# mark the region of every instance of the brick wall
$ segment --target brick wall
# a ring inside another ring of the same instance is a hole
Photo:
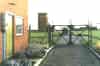
[[[2,55],[2,39],[0,39],[0,61],[1,63]],[[2,35],[0,31],[0,38],[2,38]]]
[[[15,16],[20,16],[24,17],[24,24],[22,25],[24,25],[23,29],[24,29],[23,35],[21,36],[16,36],[16,23],[14,19],[14,46],[15,52],[20,51],[20,48],[23,47],[24,48],[28,46],[28,21],[27,10],[28,12],[27,7],[27,2],[28,4],[27,0],[0,0],[0,13],[7,11],[11,12],[15,14],[14,18],[15,20]],[[2,42],[1,35],[2,37],[1,32],[0,30],[0,32],[0,47],[1,49]],[[0,61],[2,56],[0,55]],[[0,54],[1,54],[2,53],[0,49]]]
[[[38,16],[38,22],[39,30],[42,31],[47,31],[47,27],[48,23],[47,13],[39,13]]]

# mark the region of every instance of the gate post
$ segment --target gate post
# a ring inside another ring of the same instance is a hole
[[[72,30],[71,32],[72,28],[73,25],[68,25],[69,29],[69,40],[68,45],[72,45],[73,44],[72,41]]]
[[[88,47],[90,44],[90,29],[89,24],[87,25],[88,29]]]
[[[89,44],[92,44],[92,27],[91,29],[92,25],[93,24],[88,23],[88,46],[92,46]]]
[[[48,42],[50,47],[52,42],[52,38],[51,35],[52,37],[51,32],[51,27],[52,26],[48,25]]]
[[[92,42],[92,24],[90,22],[89,27],[89,46],[91,46]]]

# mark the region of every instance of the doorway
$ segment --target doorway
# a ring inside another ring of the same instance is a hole
[[[3,57],[3,60],[12,56],[13,52],[14,42],[14,38],[13,34],[14,36],[13,26],[14,22],[13,24],[14,20],[14,14],[10,12],[6,12],[4,15],[4,20],[5,28],[4,26],[5,30],[3,33],[3,38],[2,36],[3,41],[2,46],[3,50],[2,52],[3,56],[2,54]]]

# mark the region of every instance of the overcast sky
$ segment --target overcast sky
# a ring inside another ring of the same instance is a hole
[[[37,16],[38,12],[46,12],[48,13],[49,23],[52,24],[69,24],[69,20],[71,19],[73,24],[84,24],[88,23],[88,20],[93,23],[94,26],[96,22],[97,23],[100,23],[100,0],[29,0],[29,23],[34,26],[32,28],[36,29],[38,24],[38,17],[37,19],[38,15]]]

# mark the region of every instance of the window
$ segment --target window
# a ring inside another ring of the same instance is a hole
[[[19,16],[16,16],[16,35],[18,36],[23,35],[23,17]]]

